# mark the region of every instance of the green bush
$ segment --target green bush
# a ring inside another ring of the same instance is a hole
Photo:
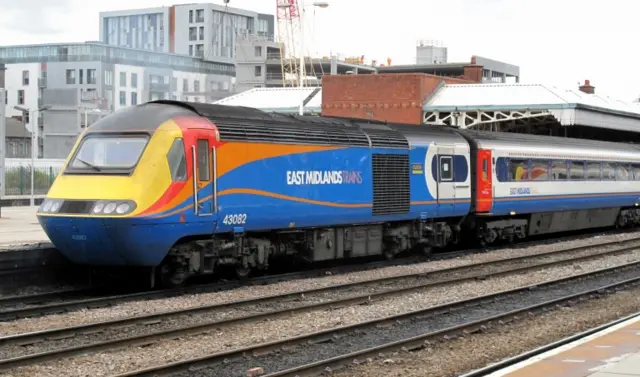
[[[30,166],[21,166],[7,169],[5,177],[5,195],[9,196],[14,195],[29,195],[31,190],[31,170]],[[48,191],[56,177],[58,173],[58,168],[48,167],[50,168],[36,168],[34,172],[34,190],[36,195],[45,195]]]

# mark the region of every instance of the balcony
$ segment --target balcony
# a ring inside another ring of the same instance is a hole
[[[149,91],[158,92],[171,92],[171,84],[162,82],[149,82]]]

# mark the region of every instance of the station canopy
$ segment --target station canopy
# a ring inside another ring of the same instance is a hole
[[[519,127],[524,132],[531,132],[531,127],[537,125],[548,126],[553,123],[562,127],[575,126],[640,133],[640,104],[632,102],[623,101],[602,95],[585,93],[577,89],[573,90],[538,84],[441,84],[426,100],[423,105],[423,123],[434,125],[446,125],[467,128],[501,131],[516,131]]]
[[[300,88],[295,87],[291,88],[256,88],[233,95],[220,100],[214,103],[221,105],[250,107],[269,112],[292,113],[298,113],[301,100],[304,101],[304,110],[305,114],[319,114],[321,110],[322,93],[320,87],[306,87]]]

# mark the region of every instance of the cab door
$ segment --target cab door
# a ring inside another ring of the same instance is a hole
[[[192,147],[193,170],[194,202],[194,214],[200,217],[209,217],[214,215],[217,211],[217,162],[215,144],[215,135],[211,130],[194,130],[195,138]]]

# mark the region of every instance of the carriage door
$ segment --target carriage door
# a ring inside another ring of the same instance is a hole
[[[194,211],[197,216],[212,216],[215,212],[215,203],[217,199],[216,174],[216,149],[213,147],[215,138],[210,130],[195,130],[196,138],[192,147],[193,168],[194,202]]]
[[[453,214],[455,206],[455,191],[453,158],[454,152],[454,146],[449,146],[437,145],[438,166],[438,196],[437,200],[438,204],[438,216],[449,216]]]

